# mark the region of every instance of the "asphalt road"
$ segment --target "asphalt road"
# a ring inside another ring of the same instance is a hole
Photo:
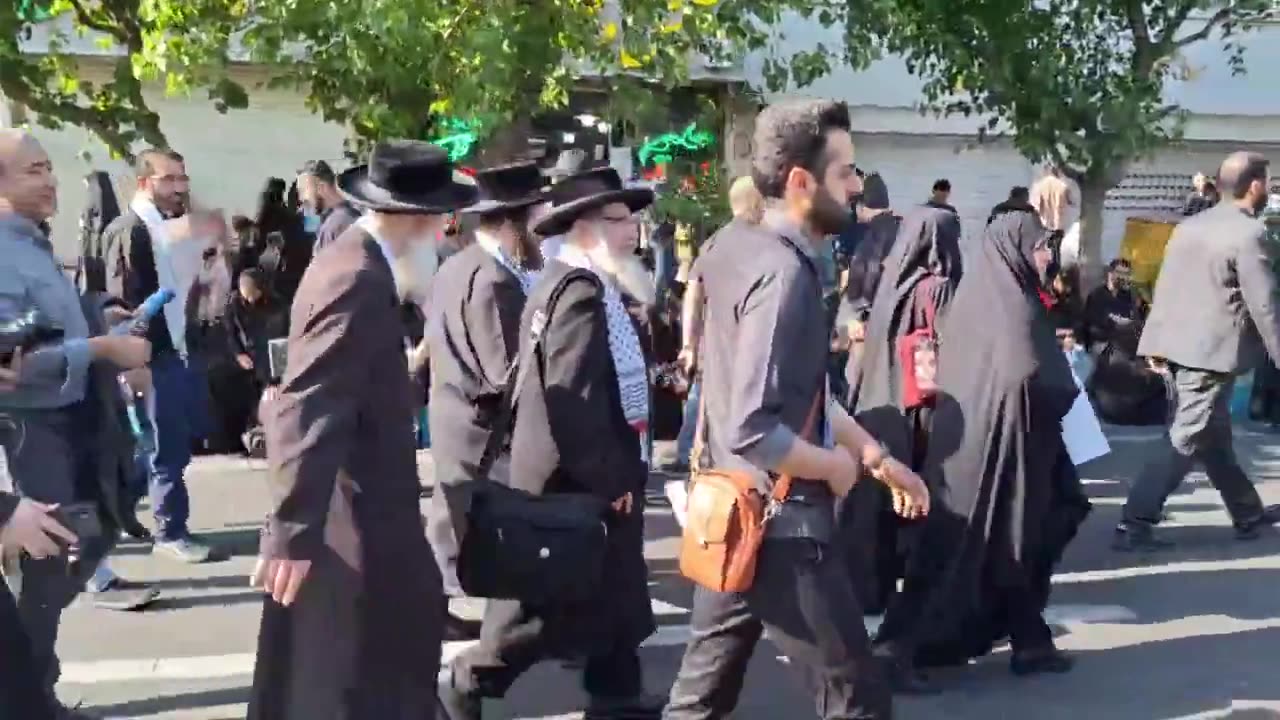
[[[898,702],[898,718],[973,720],[996,718],[1155,720],[1201,717],[1280,718],[1280,533],[1249,543],[1235,542],[1215,492],[1197,475],[1170,504],[1175,515],[1166,532],[1180,547],[1152,556],[1116,554],[1107,547],[1127,485],[1153,447],[1150,440],[1130,436],[1113,439],[1113,454],[1081,468],[1096,508],[1060,569],[1050,614],[1061,646],[1078,656],[1078,668],[1070,675],[1021,680],[1009,675],[1007,650],[941,677],[949,692],[934,698]],[[150,555],[146,545],[124,545],[111,562],[121,576],[156,583],[165,595],[152,609],[134,614],[107,612],[80,602],[66,615],[59,647],[64,663],[62,698],[111,717],[198,720],[244,718],[261,598],[247,586],[259,523],[269,506],[260,464],[218,458],[199,461],[190,473],[194,529],[232,553],[228,561],[192,567]],[[655,477],[646,549],[660,631],[642,651],[648,687],[664,692],[677,670],[686,634],[691,591],[675,570],[676,526],[665,506]],[[815,718],[812,702],[772,646],[764,642],[753,660],[736,718]],[[543,664],[520,680],[507,699],[486,706],[487,718],[574,718],[582,700],[575,676],[558,665]],[[1266,500],[1280,504],[1280,437],[1239,431],[1236,444]]]

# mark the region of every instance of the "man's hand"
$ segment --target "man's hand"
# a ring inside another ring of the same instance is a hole
[[[116,305],[104,309],[104,318],[108,327],[113,327],[131,319],[135,318],[135,312]]]
[[[677,364],[688,376],[692,378],[695,372],[697,364],[697,351],[695,347],[687,346],[680,350],[676,360]]]
[[[832,460],[830,468],[825,479],[833,494],[837,497],[843,497],[847,495],[860,478],[860,468],[858,463],[845,448],[838,446],[830,450],[832,454]]]
[[[252,358],[247,354],[241,353],[236,356],[236,362],[242,369],[247,371],[254,369],[254,364]]]
[[[6,364],[0,365],[0,392],[11,392],[17,389],[20,381],[22,359],[20,350],[15,350],[12,354],[10,361]]]
[[[261,588],[282,606],[288,607],[295,601],[311,567],[311,560],[301,560],[267,559],[258,557],[249,585],[254,588]]]
[[[151,360],[151,343],[144,338],[127,335],[121,336],[101,336],[90,338],[88,342],[92,351],[94,359],[107,361],[122,369],[132,369],[144,366]]]
[[[61,554],[62,549],[55,538],[59,538],[69,545],[74,545],[79,541],[75,535],[50,514],[57,509],[57,505],[46,505],[23,497],[10,519],[0,530],[0,546],[20,548],[35,559],[43,559]]]
[[[628,515],[631,513],[633,504],[633,494],[629,492],[619,498],[610,505],[617,512],[622,515]]]
[[[926,516],[930,509],[930,496],[926,485],[919,475],[894,458],[886,457],[872,475],[889,488],[893,497],[894,511],[900,516],[907,519],[914,519]]]

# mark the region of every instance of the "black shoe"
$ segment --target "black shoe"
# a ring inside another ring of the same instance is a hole
[[[1122,552],[1153,552],[1173,548],[1174,544],[1167,540],[1157,537],[1152,527],[1146,524],[1134,523],[1122,523],[1116,527],[1111,549]]]
[[[880,656],[883,665],[886,679],[893,694],[904,696],[926,696],[939,694],[941,690],[935,683],[931,682],[928,676],[913,664],[890,656]]]
[[[478,695],[465,692],[456,687],[452,672],[448,672],[445,678],[438,685],[439,714],[442,720],[482,720],[482,700]]]
[[[1260,537],[1262,528],[1280,524],[1280,505],[1273,505],[1265,508],[1259,517],[1251,521],[1235,525],[1236,536],[1237,540],[1253,540]]]
[[[1074,667],[1074,659],[1053,647],[1042,650],[1019,652],[1015,651],[1011,659],[1010,667],[1013,674],[1019,676],[1030,676],[1040,674],[1061,674],[1069,672]]]
[[[125,612],[142,610],[156,601],[160,595],[159,591],[154,587],[121,579],[116,577],[107,587],[99,591],[89,593],[91,600],[95,607],[108,610]]]
[[[584,720],[660,720],[666,704],[666,698],[644,693],[629,697],[592,696],[584,713]]]

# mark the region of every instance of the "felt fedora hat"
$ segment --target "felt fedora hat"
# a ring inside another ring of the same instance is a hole
[[[538,166],[530,161],[485,169],[477,172],[475,178],[479,191],[480,201],[460,211],[469,214],[486,214],[527,207],[548,201],[546,179]]]
[[[337,180],[337,187],[345,198],[358,206],[378,212],[413,214],[446,214],[474,203],[478,194],[474,181],[456,172],[444,149],[426,142],[410,140],[389,140],[376,143],[367,164],[355,167],[341,174]]]
[[[617,171],[612,168],[599,168],[568,176],[552,186],[549,192],[552,207],[536,224],[533,232],[545,237],[565,234],[584,213],[614,203],[625,203],[633,213],[648,206],[654,201],[654,192],[648,189],[625,187]]]

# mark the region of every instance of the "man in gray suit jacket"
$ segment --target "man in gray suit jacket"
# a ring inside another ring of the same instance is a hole
[[[1255,539],[1262,527],[1280,522],[1280,506],[1264,507],[1258,493],[1241,468],[1234,453],[1229,403],[1236,376],[1266,358],[1280,359],[1280,320],[1276,306],[1276,284],[1270,259],[1264,248],[1265,228],[1257,216],[1268,200],[1269,162],[1258,154],[1239,152],[1227,157],[1219,172],[1220,188],[1229,196],[1213,208],[1181,222],[1170,239],[1155,290],[1153,306],[1139,345],[1139,355],[1165,361],[1177,391],[1177,405],[1168,428],[1169,447],[1160,459],[1146,467],[1130,491],[1113,546],[1119,550],[1152,550],[1170,545],[1154,535],[1152,527],[1160,521],[1167,498],[1176,490],[1195,461],[1203,464],[1210,481],[1220,493],[1240,539]]]

